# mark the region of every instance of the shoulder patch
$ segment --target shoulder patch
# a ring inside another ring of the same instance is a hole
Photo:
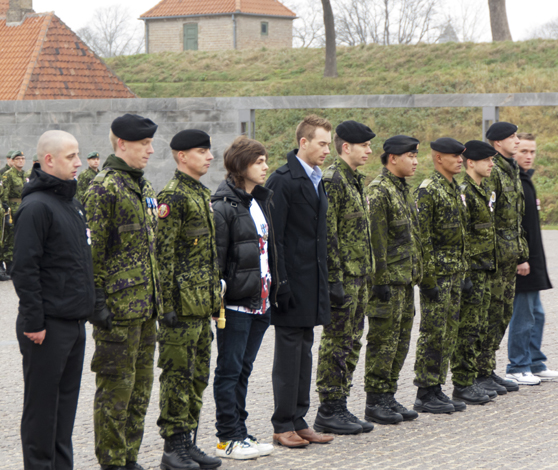
[[[461,192],[465,192],[467,188],[467,185],[464,181],[460,186],[459,184],[459,188]]]
[[[159,218],[162,219],[163,219],[169,216],[170,214],[170,207],[168,204],[164,203],[163,203],[158,206],[158,210],[157,213]]]
[[[329,168],[324,172],[323,177],[323,179],[326,180],[330,180],[332,179],[334,175],[336,170],[333,168]]]
[[[98,173],[95,177],[93,181],[96,182],[103,182],[105,178],[109,171],[110,170],[102,170],[102,171]]]
[[[176,189],[178,185],[178,180],[174,179],[171,179],[164,188],[162,192],[174,192]]]
[[[419,189],[427,188],[432,182],[432,179],[428,178],[424,180],[419,187]]]
[[[380,184],[383,181],[384,177],[383,175],[378,175],[370,184],[370,186],[376,186]]]

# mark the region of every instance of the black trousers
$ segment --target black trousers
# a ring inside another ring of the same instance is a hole
[[[314,334],[313,327],[291,327],[275,326],[275,350],[272,376],[275,410],[271,419],[275,433],[281,433],[291,431],[298,431],[309,427],[304,418],[310,405],[310,392],[312,369],[312,349]]]
[[[85,321],[59,320],[46,318],[46,335],[42,345],[35,344],[23,334],[23,318],[17,317],[16,329],[20,350],[23,357],[24,393],[24,401],[21,425],[21,437],[25,470],[73,470],[73,458],[72,437],[83,366],[85,347]]]

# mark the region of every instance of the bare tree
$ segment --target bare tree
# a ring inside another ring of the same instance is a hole
[[[108,7],[97,9],[87,27],[79,29],[77,33],[84,42],[98,55],[102,57],[110,57],[141,53],[144,48],[144,44],[143,29],[139,23],[136,25],[132,24],[131,15],[128,9],[118,4],[115,4]]]
[[[488,30],[488,12],[486,0],[457,0],[448,7],[444,13],[444,23],[441,24],[444,29],[448,24],[452,25],[459,41],[464,42],[480,42],[489,41]]]
[[[336,58],[336,37],[334,16],[330,0],[322,0],[324,22],[326,43],[325,54],[325,60],[324,77],[338,77]]]
[[[554,18],[556,19],[550,21],[535,29],[531,31],[530,38],[553,39],[558,39],[558,18]]]
[[[507,18],[506,5],[506,0],[488,0],[491,28],[493,41],[511,41],[512,38]]]
[[[295,47],[324,47],[325,43],[325,35],[323,17],[321,10],[321,0],[308,0],[295,6],[286,4],[289,8],[297,13],[297,17],[294,22],[293,27],[293,38]]]

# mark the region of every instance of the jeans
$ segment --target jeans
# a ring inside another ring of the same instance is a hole
[[[217,340],[218,354],[214,380],[214,397],[216,405],[216,436],[222,441],[234,440],[239,441],[244,440],[248,434],[245,422],[248,416],[246,409],[246,400],[249,377],[264,335],[270,323],[270,309],[264,315],[258,315],[235,311],[226,309],[226,328],[217,330]]]
[[[546,366],[544,362],[547,358],[541,351],[541,347],[545,317],[544,311],[540,299],[539,291],[516,293],[514,301],[514,307],[512,319],[509,326],[508,349],[508,355],[510,363],[507,366],[507,373],[531,372],[534,373],[546,370]]]

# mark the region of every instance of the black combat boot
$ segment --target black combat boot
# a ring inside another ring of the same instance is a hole
[[[416,399],[413,409],[418,412],[427,412],[435,414],[450,413],[455,411],[454,405],[451,403],[446,403],[438,398],[436,395],[435,385],[427,388],[418,388]]]
[[[345,415],[343,400],[336,400],[323,402],[318,409],[313,427],[315,431],[323,433],[346,434],[359,434],[363,432],[363,428],[360,424],[352,422],[346,414]]]
[[[370,422],[358,419],[355,415],[350,412],[347,407],[347,397],[344,397],[343,400],[344,412],[345,414],[348,418],[350,422],[358,424],[363,428],[363,433],[367,433],[372,431],[374,429],[374,425]]]
[[[126,470],[146,470],[140,464],[135,461],[127,461],[126,466],[125,465]]]
[[[456,400],[459,400],[468,404],[475,405],[479,405],[490,402],[489,395],[485,394],[483,390],[474,385],[466,386],[461,386],[455,383],[452,397]]]
[[[11,277],[7,274],[6,270],[5,270],[2,262],[0,262],[0,281],[7,281],[11,280]]]
[[[4,263],[6,264],[6,274],[11,278],[13,263],[12,261]]]
[[[402,415],[404,421],[410,421],[418,418],[418,413],[413,410],[409,410],[397,401],[394,396],[394,393],[388,393],[388,404],[391,410]]]
[[[198,464],[201,469],[211,469],[219,467],[222,463],[221,459],[216,457],[209,456],[202,451],[197,445],[192,442],[191,437],[189,432],[184,435],[184,440],[186,449],[191,459]]]
[[[192,459],[185,446],[184,433],[179,433],[171,436],[165,440],[163,457],[160,466],[160,470],[193,470],[200,469],[200,466]]]
[[[494,390],[488,390],[483,387],[475,381],[472,386],[478,391],[476,392],[487,395],[491,400],[497,397],[498,393]]]
[[[365,418],[366,420],[375,422],[379,424],[396,424],[403,421],[403,416],[399,413],[396,412],[391,409],[389,403],[389,394],[385,393],[381,393],[367,392],[366,406],[365,411]]]
[[[434,386],[434,392],[437,398],[444,403],[453,405],[456,412],[465,411],[466,409],[466,405],[463,401],[455,400],[451,400],[442,390],[441,385],[437,384],[439,385]]]
[[[127,467],[110,465],[101,465],[101,470],[127,470]]]

